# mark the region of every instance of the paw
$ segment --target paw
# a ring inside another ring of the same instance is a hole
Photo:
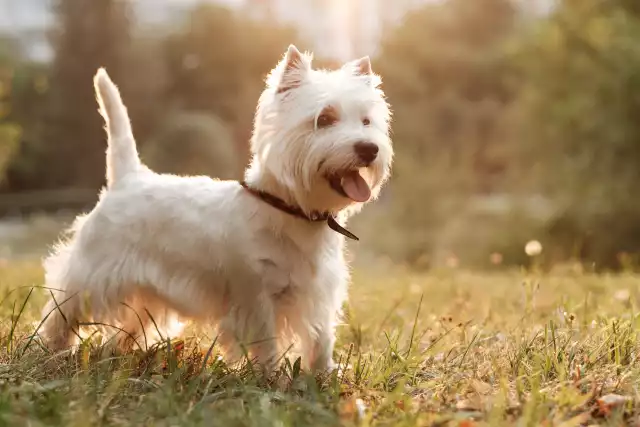
[[[330,374],[337,370],[338,370],[339,366],[331,359],[324,361],[316,361],[313,365],[313,372],[317,374],[320,373],[325,373]]]
[[[78,340],[76,338],[70,331],[64,331],[59,333],[52,333],[50,332],[41,334],[38,338],[43,345],[45,347],[50,351],[56,353],[68,350],[72,350],[76,345]]]
[[[123,331],[119,331],[113,341],[112,350],[117,354],[126,354],[134,351],[139,349],[144,350],[144,342],[141,344],[137,338],[130,334],[128,334]]]

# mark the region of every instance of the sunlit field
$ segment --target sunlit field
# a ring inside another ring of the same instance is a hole
[[[342,369],[332,374],[312,377],[299,370],[299,362],[285,359],[277,378],[264,379],[248,365],[234,369],[227,368],[213,343],[216,339],[210,329],[191,327],[187,335],[150,347],[144,342],[131,354],[114,356],[95,339],[85,342],[77,352],[53,354],[41,346],[35,332],[47,293],[38,287],[44,281],[38,261],[5,261],[0,268],[1,306],[0,424],[10,426],[83,426],[103,425],[126,426],[250,426],[399,425],[403,426],[542,425],[636,425],[640,421],[638,344],[640,292],[638,286],[640,277],[632,275],[600,276],[569,272],[547,275],[523,271],[475,274],[452,270],[415,274],[394,266],[357,267],[335,357]]]

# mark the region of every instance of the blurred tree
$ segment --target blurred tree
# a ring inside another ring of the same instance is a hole
[[[394,111],[394,138],[396,150],[396,164],[390,189],[393,199],[393,213],[406,232],[400,234],[400,253],[410,259],[417,259],[434,249],[436,234],[446,218],[456,211],[467,195],[495,190],[506,166],[504,116],[508,104],[514,95],[508,79],[511,71],[502,49],[506,39],[511,36],[516,20],[516,12],[509,0],[451,0],[440,4],[430,5],[409,14],[404,24],[385,36],[375,68],[383,77],[383,85]]]
[[[39,184],[44,188],[71,186],[95,188],[104,182],[104,156],[105,138],[101,119],[98,114],[91,80],[98,67],[105,66],[115,81],[125,83],[122,73],[130,39],[129,21],[128,17],[129,5],[126,0],[56,0],[54,4],[57,22],[52,41],[55,49],[55,58],[52,65],[47,113],[42,138],[44,145],[39,164],[46,171],[47,179]]]
[[[43,64],[31,63],[21,60],[15,67],[12,81],[11,98],[11,108],[9,119],[20,126],[21,132],[21,142],[8,168],[5,182],[0,187],[3,191],[18,192],[41,186],[41,182],[47,179],[47,168],[43,168],[39,163],[43,158],[43,148],[42,139],[44,120],[47,104],[47,93],[49,85],[49,78],[47,66]]]
[[[127,0],[56,0],[54,4],[57,19],[52,39],[56,56],[49,70],[35,64],[25,64],[14,76],[13,100],[15,115],[25,130],[24,141],[17,159],[11,165],[7,190],[14,191],[64,187],[97,187],[103,183],[104,167],[104,137],[102,120],[97,113],[91,78],[99,66],[105,66],[120,88],[130,113],[141,151],[154,152],[153,147],[144,150],[147,144],[167,144],[171,137],[161,138],[159,129],[169,129],[163,123],[176,123],[176,117],[204,114],[219,118],[224,124],[208,127],[208,131],[221,128],[222,135],[212,138],[212,144],[231,144],[242,150],[250,137],[255,104],[264,84],[263,79],[295,38],[293,29],[277,27],[274,23],[251,19],[216,5],[200,5],[192,10],[182,28],[167,34],[167,28],[131,28],[128,14],[130,7]],[[218,171],[208,169],[207,174],[224,177],[230,173],[226,168]],[[221,153],[227,149],[218,147]]]
[[[182,30],[167,40],[165,48],[169,85],[167,91],[168,102],[177,108],[187,111],[210,112],[228,125],[236,140],[246,144],[251,132],[253,115],[258,97],[263,88],[266,75],[281,57],[289,44],[295,41],[297,34],[290,28],[283,28],[269,21],[254,20],[220,6],[209,4],[201,4],[190,13]]]
[[[166,34],[162,32],[162,28],[153,28],[139,29],[134,35],[121,71],[123,81],[116,81],[120,88],[134,127],[133,131],[139,147],[143,147],[149,140],[157,135],[157,130],[166,120],[165,114],[170,108],[165,92],[168,82],[167,70],[163,55],[163,50]]]
[[[189,113],[177,113],[168,115],[165,124],[158,129],[157,136],[149,141],[141,151],[141,156],[144,162],[155,171],[163,173],[171,173],[181,175],[206,175],[221,179],[236,179],[241,178],[241,163],[232,136],[223,122],[209,114],[191,112]]]
[[[9,123],[0,122],[0,183],[2,183],[5,178],[6,171],[18,150],[20,139],[20,128],[16,125]]]
[[[12,84],[14,72],[19,59],[19,47],[15,40],[4,38],[0,40],[0,185],[5,179],[7,169],[18,151],[20,142],[20,127],[13,121],[12,112]]]
[[[515,62],[521,66],[522,90],[519,105],[522,121],[520,169],[532,179],[531,189],[548,195],[562,208],[561,213],[550,225],[547,238],[551,244],[558,247],[564,256],[581,256],[601,267],[616,266],[618,253],[622,251],[640,253],[640,196],[637,186],[640,181],[640,65],[640,9],[638,2],[625,0],[566,0],[559,3],[551,16],[539,24],[516,48]]]

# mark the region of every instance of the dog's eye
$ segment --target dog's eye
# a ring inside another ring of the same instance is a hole
[[[323,128],[331,126],[336,123],[337,120],[335,116],[328,114],[321,114],[318,118],[316,123],[318,128]]]
[[[362,121],[363,125],[365,126],[369,126],[370,124],[370,119],[365,117]]]

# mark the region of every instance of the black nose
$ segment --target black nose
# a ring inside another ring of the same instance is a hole
[[[372,163],[376,159],[379,149],[379,148],[376,144],[369,142],[361,142],[354,143],[354,149],[356,153],[360,160],[367,164]]]

